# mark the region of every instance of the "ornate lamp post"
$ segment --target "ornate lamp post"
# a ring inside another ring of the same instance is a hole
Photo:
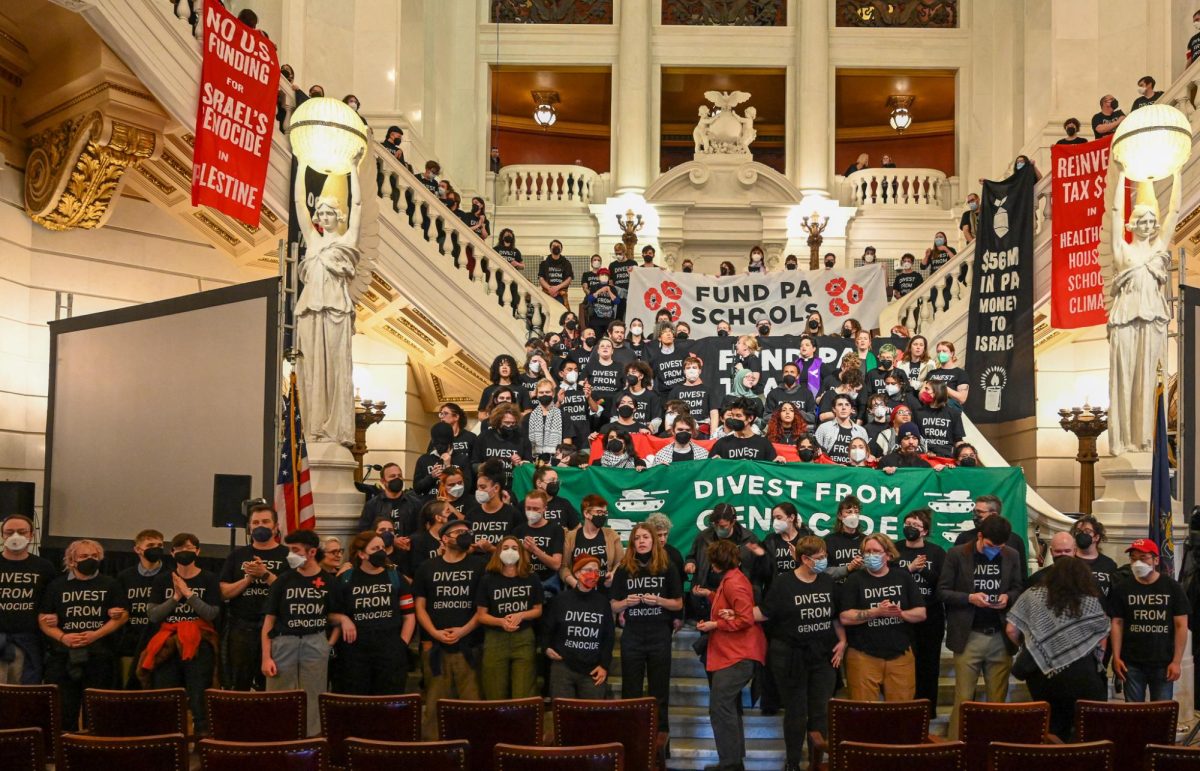
[[[366,442],[366,433],[368,428],[384,419],[385,415],[386,402],[382,401],[362,400],[356,395],[354,402],[355,434],[355,441],[350,451],[358,465],[355,471],[355,482],[361,482],[364,476],[363,467],[363,459],[368,449]]]
[[[804,231],[808,234],[807,243],[810,249],[810,255],[809,270],[816,271],[820,266],[820,256],[819,251],[823,241],[823,233],[829,222],[829,216],[821,213],[820,209],[814,207],[809,216],[801,220],[800,224]]]
[[[1108,428],[1107,410],[1100,408],[1095,408],[1086,404],[1081,408],[1059,409],[1060,424],[1065,431],[1075,434],[1078,440],[1078,451],[1076,459],[1080,464],[1079,511],[1086,514],[1092,514],[1092,503],[1095,498],[1094,468],[1099,458],[1097,451],[1097,437]]]
[[[630,209],[626,212],[624,221],[620,215],[616,215],[617,224],[622,233],[621,238],[625,251],[626,258],[630,259],[636,254],[637,234],[643,227],[643,218],[641,214],[635,215],[634,210]]]

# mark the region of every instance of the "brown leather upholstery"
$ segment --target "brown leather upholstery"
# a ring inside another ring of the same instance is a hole
[[[1145,746],[1149,744],[1174,744],[1178,712],[1178,702],[1172,701],[1142,703],[1108,702],[1081,700],[1076,702],[1075,719],[1076,741],[1083,742],[1109,740],[1114,743],[1114,766],[1119,769],[1135,769],[1143,766]]]
[[[1200,770],[1200,746],[1190,746],[1147,744],[1145,754],[1145,771],[1195,771]]]
[[[564,747],[521,746],[502,743],[495,745],[493,767],[497,771],[621,771],[624,767],[624,748],[619,742],[613,743]]]
[[[413,769],[419,771],[466,771],[470,748],[466,740],[430,742],[392,742],[357,739],[349,739],[344,743],[349,771],[398,771],[402,769]]]
[[[41,729],[45,755],[48,761],[52,761],[56,756],[56,748],[61,726],[61,705],[58,688],[54,685],[0,685],[0,729],[30,728],[35,727]]]
[[[202,771],[325,771],[328,755],[328,743],[322,738],[292,741],[266,742],[234,742],[203,739],[198,744]]]
[[[656,698],[646,697],[635,699],[607,700],[554,699],[552,703],[555,744],[559,746],[581,746],[604,742],[618,742],[625,747],[625,767],[631,771],[651,771],[662,766],[658,730],[658,707]]]
[[[1045,743],[1049,727],[1050,705],[1044,701],[1012,703],[1000,703],[965,701],[960,705],[959,738],[968,747],[966,767],[969,771],[985,771],[987,760],[987,746],[994,741],[1003,741],[1012,743],[1035,744]]]
[[[330,763],[337,768],[347,765],[344,745],[347,738],[352,737],[398,742],[416,742],[420,740],[422,697],[418,694],[379,696],[358,696],[328,693],[318,695],[322,733],[330,744]]]
[[[1098,741],[1086,743],[1066,744],[1024,744],[993,742],[988,749],[988,771],[1112,771],[1117,768],[1121,771],[1133,771],[1141,766],[1114,767],[1114,747],[1111,741]]]
[[[967,748],[962,741],[895,745],[846,741],[839,746],[840,771],[877,771],[881,768],[896,771],[911,769],[922,771],[964,771],[966,762]]]
[[[60,759],[55,771],[98,771],[102,769],[118,769],[122,771],[188,771],[189,767],[186,738],[181,734],[129,737],[100,737],[70,733],[61,735]]]
[[[105,737],[147,736],[179,733],[187,735],[186,691],[182,688],[130,691],[92,689],[85,689],[83,701],[84,725],[90,735]]]
[[[524,699],[484,701],[440,699],[437,703],[438,736],[440,740],[464,739],[470,742],[468,766],[473,771],[486,771],[491,768],[493,748],[497,743],[504,742],[525,745],[539,745],[542,727],[543,701],[539,696]]]
[[[44,771],[46,764],[45,748],[41,728],[22,728],[14,729],[0,730],[0,769],[7,771]]]
[[[929,741],[929,701],[925,699],[899,702],[874,702],[833,699],[829,700],[828,735],[823,736],[817,732],[810,732],[810,768],[815,771],[822,768],[840,769],[838,753],[840,744],[845,741],[856,741],[883,744],[921,744]],[[828,765],[822,764],[821,756],[828,753]]]
[[[205,691],[205,706],[211,738],[219,741],[240,742],[283,742],[304,739],[307,731],[306,703],[305,692],[300,690],[288,691],[246,692],[209,689]]]

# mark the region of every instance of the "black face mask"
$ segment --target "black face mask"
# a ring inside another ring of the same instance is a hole
[[[770,334],[771,328],[766,325],[762,325],[757,328],[760,336],[766,337]]]
[[[635,386],[639,383],[640,377],[636,374],[631,373],[626,375],[625,379],[628,386]]]
[[[1075,542],[1077,547],[1082,550],[1088,549],[1092,546],[1094,538],[1091,534],[1084,532],[1080,532],[1075,535]]]
[[[474,541],[471,531],[462,531],[454,539],[454,543],[460,551],[469,549],[474,542]]]
[[[584,348],[589,350],[593,348],[595,343],[595,338],[586,337],[582,339],[582,344]]]
[[[911,526],[904,526],[903,533],[906,540],[914,541],[919,539],[921,534],[918,528]]]
[[[797,270],[797,264],[795,263],[787,263],[786,265],[786,269],[789,270]]]
[[[619,417],[627,419],[632,418],[634,414],[634,408],[628,405],[622,405],[617,408],[617,413]]]
[[[251,533],[251,537],[254,542],[263,543],[270,541],[274,534],[273,529],[263,526],[252,528]]]
[[[725,424],[728,429],[734,432],[739,432],[744,429],[746,424],[744,420],[736,418],[725,418]]]
[[[1066,134],[1070,137],[1074,137],[1077,133],[1078,130],[1074,125],[1066,127]]]
[[[957,466],[964,467],[975,467],[977,464],[977,459],[973,456],[967,456],[960,459]]]
[[[691,273],[693,270],[692,266],[688,265],[690,266],[684,266],[682,270],[682,272],[687,273]]]
[[[386,564],[388,560],[387,553],[383,550],[379,550],[370,554],[367,559],[368,563],[374,567],[379,568],[383,568]]]
[[[573,319],[569,319],[564,326],[569,331],[574,331],[578,326],[578,322]]]
[[[680,431],[675,433],[675,439],[677,443],[682,444],[686,444],[691,441],[692,435],[690,431]]]
[[[888,360],[879,360],[878,365],[879,369],[886,371],[892,369],[892,361]]]
[[[617,439],[612,439],[607,442],[606,447],[607,451],[614,454],[622,452],[625,446],[621,440]]]
[[[827,269],[831,269],[835,266],[833,262],[826,261],[828,262],[825,262],[825,266]]]
[[[562,250],[561,247],[555,246],[550,249],[552,255],[556,256],[560,255]]]
[[[546,493],[552,498],[557,496],[561,488],[560,482],[557,480],[553,482],[547,483],[545,490]]]
[[[179,565],[187,566],[193,564],[195,561],[197,556],[194,551],[184,550],[175,553],[173,556],[174,561]]]
[[[502,426],[497,430],[500,437],[511,440],[516,436],[517,431],[515,427],[511,426]]]
[[[783,375],[783,382],[786,387],[790,388],[796,384],[797,380],[796,376],[789,374]]]
[[[402,492],[404,488],[404,483],[402,479],[397,478],[387,481],[387,487],[388,491],[394,494],[398,494]]]
[[[729,331],[724,329],[719,329],[716,333],[718,337],[729,337]]]
[[[391,530],[380,533],[379,536],[383,543],[385,548],[390,548],[394,545],[395,539],[395,533]]]
[[[810,319],[808,323],[808,329],[815,331],[819,329],[820,323],[817,319]]]
[[[150,562],[158,562],[164,557],[164,551],[163,547],[151,547],[143,551],[143,557]]]
[[[811,448],[806,447],[799,449],[798,454],[801,460],[805,462],[811,462],[815,456],[815,451]]]
[[[545,407],[550,406],[554,400],[554,396],[546,394],[542,394],[537,397],[538,403]]]
[[[87,577],[95,575],[99,568],[100,560],[93,558],[88,558],[78,561],[76,567],[76,571],[81,575]]]
[[[512,246],[514,243],[514,237],[506,236],[502,241],[504,245],[508,246]]]
[[[677,340],[685,340],[689,339],[689,333],[682,331],[677,332],[675,336]]]
[[[599,529],[605,527],[607,523],[607,515],[594,515],[591,520],[593,526]]]
[[[843,329],[841,334],[843,338],[851,338],[853,335],[853,331],[850,329]]]

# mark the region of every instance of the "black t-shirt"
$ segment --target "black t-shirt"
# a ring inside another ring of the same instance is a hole
[[[1098,554],[1097,558],[1090,560],[1081,558],[1089,567],[1105,599],[1109,597],[1117,580],[1117,563],[1105,554]]]
[[[610,278],[612,285],[618,289],[620,295],[624,296],[628,292],[630,271],[638,265],[634,259],[628,259],[621,261],[614,261],[609,264]]]
[[[914,411],[914,421],[925,441],[927,450],[931,454],[943,457],[952,457],[954,445],[965,437],[961,419],[961,413],[951,409],[947,406],[935,409],[922,406]]]
[[[714,407],[713,394],[701,381],[692,386],[684,382],[675,386],[668,395],[667,401],[676,400],[682,401],[688,405],[690,415],[699,423],[710,423],[711,411]]]
[[[794,553],[794,541],[788,542],[784,535],[772,531],[761,543],[766,553],[766,559],[770,560],[772,576],[793,571],[797,568],[797,562]],[[796,540],[804,536],[806,528],[802,526],[802,530],[798,532]]]
[[[791,403],[797,411],[815,416],[817,409],[817,404],[813,395],[805,383],[798,381],[794,387],[790,389],[785,386],[781,385],[771,390],[766,396],[765,409],[767,415],[773,414],[781,405]]]
[[[322,571],[308,577],[292,569],[283,575],[271,586],[266,605],[266,614],[276,617],[270,636],[304,636],[325,631],[330,613],[339,612],[338,593],[333,582]]]
[[[479,464],[494,458],[504,466],[506,472],[512,470],[513,464],[512,457],[514,453],[521,457],[525,448],[520,434],[520,426],[515,426],[512,437],[502,437],[498,431],[488,431],[482,434],[475,443],[474,453],[472,459],[473,463]]]
[[[553,286],[559,284],[566,280],[574,278],[573,268],[569,260],[562,256],[556,258],[552,256],[548,256],[540,263],[537,276]]]
[[[591,384],[592,399],[603,404],[606,413],[611,412],[611,408],[615,407],[615,396],[621,389],[623,385],[623,378],[622,367],[614,360],[608,364],[602,363],[597,357],[593,356],[586,366],[582,377]]]
[[[243,564],[254,561],[255,557],[263,561],[268,571],[279,577],[287,570],[286,558],[289,551],[287,547],[281,544],[269,549],[261,550],[248,545],[234,549],[225,561],[220,576],[220,582],[233,583],[240,581],[244,576]],[[261,622],[266,612],[265,606],[270,588],[265,578],[254,578],[241,594],[228,601],[228,609],[231,617],[244,621]]]
[[[580,524],[581,520],[579,513],[571,502],[560,495],[550,499],[545,512],[545,519],[552,524],[556,524],[566,530],[571,530]]]
[[[826,574],[817,574],[811,584],[797,577],[793,569],[775,576],[761,608],[768,619],[768,631],[771,639],[785,642],[792,647],[803,647],[814,653],[820,651],[822,655],[831,651],[838,641],[833,626],[839,612],[834,581]]]
[[[850,464],[849,449],[850,443],[857,433],[854,425],[847,426],[836,425],[836,434],[828,447],[824,448],[828,457],[836,463],[846,465]]]
[[[945,384],[947,388],[952,390],[956,389],[962,385],[969,383],[969,376],[964,369],[957,367],[943,368],[940,367],[931,369],[926,373],[926,382],[940,382]]]
[[[953,247],[945,246],[944,249],[934,247],[929,256],[928,269],[931,274],[949,262],[956,253]]]
[[[425,562],[437,556],[441,543],[438,538],[427,530],[422,530],[411,537],[409,557],[407,561],[407,571],[409,578],[414,577]]]
[[[525,612],[543,604],[544,596],[541,582],[534,574],[523,578],[518,576],[509,577],[493,572],[485,572],[480,578],[476,592],[476,606],[486,608],[489,615],[499,618],[512,614]],[[530,628],[534,622],[527,619],[520,624],[520,629]]]
[[[590,315],[592,319],[607,322],[617,318],[620,299],[607,292],[598,292],[599,287],[590,293],[587,299],[590,305]]]
[[[109,621],[109,610],[118,607],[128,609],[119,583],[114,577],[102,574],[88,580],[72,579],[69,574],[63,573],[50,582],[42,596],[38,612],[56,615],[58,629],[65,634],[97,631]],[[114,651],[114,635],[108,635],[88,647],[100,651]],[[50,645],[54,650],[63,651],[67,650],[61,642],[55,641]]]
[[[148,610],[151,603],[152,591],[155,581],[164,572],[161,562],[159,568],[153,575],[143,575],[138,571],[139,565],[134,565],[121,571],[117,576],[130,614],[128,621],[115,633],[118,638],[117,644],[119,655],[130,656],[135,654],[141,642],[143,635],[149,628]]]
[[[540,549],[549,555],[561,555],[563,551],[565,534],[562,526],[557,521],[549,521],[548,517],[546,523],[538,527],[534,527],[526,523],[520,525],[515,529],[514,534],[521,539],[531,537]],[[557,571],[543,563],[536,555],[530,553],[530,559],[535,573],[538,579],[545,581],[555,575]]]
[[[595,537],[590,539],[585,536],[582,525],[576,532],[573,549],[570,555],[566,555],[568,564],[572,565],[579,556],[586,554],[597,557],[600,563],[600,571],[603,578],[610,568],[607,562],[608,555],[604,531],[600,529]],[[599,586],[603,587],[603,580]]]
[[[771,442],[761,435],[754,435],[744,438],[730,434],[722,437],[714,442],[709,457],[719,457],[727,459],[743,459],[772,461],[778,456]]]
[[[409,580],[392,567],[374,575],[359,569],[352,569],[343,573],[339,580],[339,604],[360,631],[373,630],[400,630],[405,616],[413,614],[415,604]]]
[[[1120,110],[1114,110],[1111,115],[1106,116],[1101,112],[1097,112],[1092,118],[1091,124],[1094,136],[1099,137],[1101,136],[1097,129],[1101,126],[1114,122],[1121,118],[1126,114]]]
[[[1002,555],[998,554],[990,560],[981,552],[977,550],[973,554],[974,569],[971,593],[985,593],[992,602],[1002,593],[1000,580]],[[976,630],[998,630],[1003,628],[1002,618],[999,611],[991,608],[983,608],[975,607],[972,628]]]
[[[1078,135],[1072,138],[1066,138],[1058,140],[1055,144],[1064,145],[1074,145],[1086,143],[1088,140]]]
[[[936,544],[927,541],[922,547],[909,547],[904,540],[897,540],[896,545],[901,557],[895,564],[898,568],[907,571],[909,565],[922,555],[926,556],[926,565],[921,571],[909,572],[924,600],[927,610],[927,616],[931,618],[940,617],[942,613],[942,605],[934,599],[937,583],[943,568],[946,555],[945,550]]]
[[[1112,590],[1108,598],[1110,616],[1124,620],[1121,650],[1121,657],[1126,663],[1147,666],[1165,666],[1174,659],[1174,617],[1189,615],[1190,607],[1186,594],[1177,581],[1162,573],[1151,585],[1144,585],[1132,578],[1121,581]]]
[[[564,434],[570,428],[574,429],[577,444],[585,440],[590,431],[589,405],[582,387],[575,385],[560,389],[564,397],[558,407],[571,426],[564,425]]]
[[[481,411],[486,409],[494,393],[501,388],[506,388],[516,392],[520,400],[519,406],[523,409],[527,409],[530,405],[530,400],[528,394],[521,386],[519,377],[512,384],[506,385],[494,383],[484,388],[478,408]],[[481,430],[481,434],[485,432]]]
[[[859,554],[862,537],[866,534],[861,532],[845,533],[840,529],[825,536],[829,563],[829,567],[837,567],[847,565]]]
[[[495,251],[509,263],[511,264],[520,262],[523,263],[522,254],[519,249],[514,247],[496,246]]]
[[[687,354],[677,342],[671,352],[663,352],[657,345],[649,351],[648,360],[655,377],[655,383],[654,388],[659,395],[665,395],[684,382],[683,361]]]
[[[676,599],[682,597],[682,586],[675,571],[669,565],[661,574],[650,574],[648,565],[642,565],[635,576],[630,574],[623,565],[615,571],[611,592],[611,600],[625,600],[630,594],[654,594],[666,599]],[[669,638],[672,631],[673,614],[660,605],[637,603],[624,609],[624,634],[641,639],[651,639]]]
[[[0,553],[0,633],[38,633],[37,617],[39,605],[44,592],[58,572],[48,560],[30,553],[24,560],[9,560]]]
[[[425,599],[425,609],[434,627],[440,629],[460,627],[468,623],[475,614],[475,599],[479,582],[485,570],[486,561],[478,555],[469,555],[457,562],[451,563],[440,556],[427,561],[416,574],[412,588],[413,597]],[[462,642],[442,648],[451,651],[458,651]],[[471,646],[477,644],[478,637],[473,633],[467,643]]]
[[[212,606],[220,607],[221,601],[219,582],[217,575],[209,571],[201,569],[198,574],[189,579],[184,579],[185,583],[199,599]],[[150,601],[150,605],[157,605],[175,597],[172,573],[162,569],[155,577],[153,582]],[[184,621],[194,621],[200,619],[187,601],[181,598],[172,614],[163,622],[172,624]]]
[[[652,390],[646,389],[640,394],[635,394],[626,389],[617,396],[617,400],[626,395],[633,399],[635,403],[635,412],[633,417],[636,423],[649,424],[652,420],[662,417],[663,409],[658,396]]]
[[[583,273],[580,280],[580,285],[587,294],[592,294],[600,286],[599,277],[596,272],[592,270],[588,270]]]
[[[1200,57],[1200,33],[1197,33],[1190,38],[1187,46],[1187,50],[1190,55],[1188,58],[1189,65],[1195,63]]]
[[[854,609],[867,610],[880,604],[885,600],[890,600],[905,610],[924,606],[924,600],[907,570],[890,567],[885,575],[878,577],[871,575],[865,568],[851,573],[843,584],[839,607],[843,610]],[[900,616],[872,618],[861,624],[847,626],[849,646],[876,658],[893,659],[902,655],[911,647],[912,638],[910,626]]]
[[[483,510],[482,505],[472,501],[463,508],[463,513],[466,519],[471,525],[473,539],[478,540],[485,540],[493,544],[498,544],[506,534],[512,532],[519,522],[517,511],[512,505],[504,503],[494,512],[490,513]]]
[[[588,674],[596,665],[610,670],[615,630],[612,612],[607,596],[597,591],[582,591],[578,589],[565,589],[554,597],[544,613],[545,644],[561,656],[566,667],[575,673]]]

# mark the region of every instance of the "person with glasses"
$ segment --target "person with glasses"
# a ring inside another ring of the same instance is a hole
[[[1114,560],[1100,552],[1100,544],[1106,540],[1106,528],[1096,517],[1086,513],[1075,521],[1069,531],[1075,545],[1075,555],[1089,567],[1101,591],[1103,600],[1107,599],[1117,581],[1118,568]]]
[[[322,540],[323,557],[320,563],[321,569],[331,578],[335,577],[349,567],[344,561],[344,549],[339,538],[335,536],[329,536]]]
[[[984,520],[992,516],[1001,516],[1002,503],[998,497],[991,495],[982,495],[975,499],[973,514],[973,529],[959,534],[954,542],[956,546],[975,542],[980,526]],[[1016,550],[1020,558],[1021,574],[1023,581],[1027,573],[1028,563],[1025,538],[1014,530],[1004,544]]]
[[[601,496],[593,494],[585,497],[581,503],[584,519],[580,526],[566,533],[563,548],[564,561],[559,575],[565,585],[574,589],[579,581],[574,573],[574,565],[582,556],[591,555],[599,562],[602,575],[597,587],[600,593],[607,596],[607,587],[611,585],[614,573],[624,554],[620,536],[608,526],[608,501]]]
[[[582,553],[569,568],[570,588],[556,595],[546,610],[544,627],[545,655],[550,661],[549,694],[551,698],[603,699],[608,697],[607,673],[611,669],[615,632],[615,624],[607,596],[597,590],[604,579],[605,571],[598,558],[594,554]]]

